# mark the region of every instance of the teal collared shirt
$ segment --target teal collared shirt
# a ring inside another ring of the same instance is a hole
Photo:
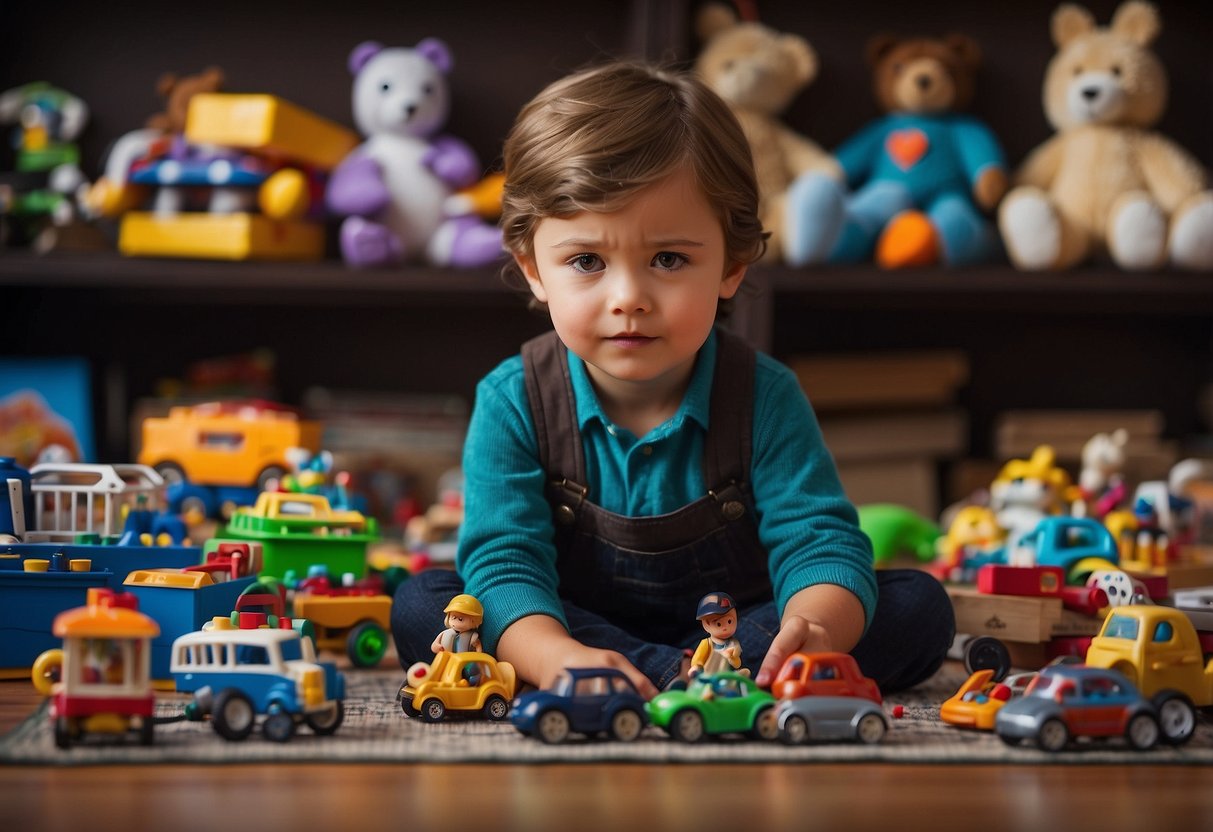
[[[527,615],[544,614],[565,622],[559,596],[551,512],[527,398],[521,356],[505,360],[479,383],[464,451],[465,511],[456,564],[467,589],[486,607],[480,637],[490,652],[507,626]],[[818,582],[841,585],[859,597],[869,624],[875,607],[876,585],[870,542],[859,529],[854,507],[847,501],[814,414],[792,371],[770,357],[759,353],[755,376],[751,485],[760,539],[769,554],[768,566],[779,611],[793,594]],[[687,392],[675,415],[640,438],[610,421],[602,409],[583,362],[570,352],[568,356],[578,422],[582,431],[589,498],[608,511],[630,517],[668,514],[706,494],[701,465],[718,344],[713,332],[698,355]]]

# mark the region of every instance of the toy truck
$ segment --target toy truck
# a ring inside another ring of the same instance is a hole
[[[1205,663],[1205,652],[1213,649],[1213,638],[1202,639],[1190,620],[1182,611],[1168,607],[1148,605],[1130,605],[1113,608],[1087,652],[1086,665],[1117,670],[1133,682],[1158,710],[1164,741],[1178,746],[1190,740],[1195,730],[1197,717],[1195,709],[1213,706],[1213,660]]]

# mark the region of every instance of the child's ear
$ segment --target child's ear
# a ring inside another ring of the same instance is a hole
[[[532,293],[539,302],[546,303],[547,299],[546,291],[539,276],[538,270],[533,256],[514,254],[514,260],[525,278]]]
[[[722,300],[731,298],[736,294],[746,275],[747,269],[747,264],[741,263],[734,263],[729,267],[724,276],[720,287],[719,296]]]

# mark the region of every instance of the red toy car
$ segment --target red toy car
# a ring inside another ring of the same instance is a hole
[[[882,697],[875,681],[862,675],[853,657],[848,654],[839,652],[821,652],[817,653],[795,653],[787,658],[771,686],[771,693],[780,699],[793,699],[810,695],[845,696],[866,698],[877,704],[882,704]]]

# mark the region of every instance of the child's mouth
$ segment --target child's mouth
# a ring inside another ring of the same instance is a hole
[[[655,340],[655,338],[634,333],[622,333],[617,335],[611,336],[608,340],[615,345],[624,348],[639,348]]]

